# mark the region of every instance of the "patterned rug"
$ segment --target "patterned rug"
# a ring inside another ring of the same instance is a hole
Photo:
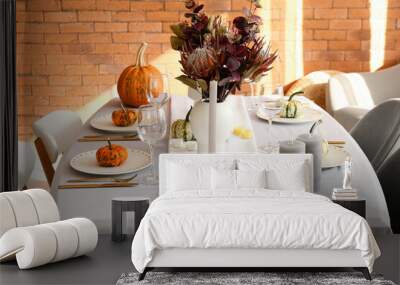
[[[360,284],[377,285],[396,285],[392,281],[384,280],[381,276],[373,275],[373,281],[366,280],[361,273],[355,272],[320,272],[316,273],[308,272],[253,272],[214,272],[148,272],[144,280],[138,282],[138,273],[133,273],[123,274],[115,285],[142,285],[153,284],[162,285],[166,284],[173,285],[200,284],[225,285],[245,285],[249,284],[282,285],[314,284],[321,285],[356,285]]]

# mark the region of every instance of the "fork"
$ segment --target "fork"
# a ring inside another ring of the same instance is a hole
[[[137,177],[137,174],[135,174],[130,177],[126,178],[118,178],[110,177],[90,178],[74,179],[70,179],[66,181],[69,183],[74,183],[91,182],[95,181],[102,182],[106,181],[117,182],[128,182],[132,180]]]

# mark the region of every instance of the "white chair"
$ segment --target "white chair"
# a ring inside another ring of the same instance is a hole
[[[389,99],[400,97],[400,64],[381,71],[374,72],[338,74],[330,79],[328,85],[327,109],[334,117],[340,123],[348,130],[349,130],[369,111],[377,105]]]
[[[79,116],[75,112],[61,110],[52,112],[37,121],[33,125],[33,131],[38,138],[35,141],[35,145],[44,171],[48,182],[51,187],[54,174],[54,170],[53,163],[55,163],[59,155],[66,151],[79,134],[80,130],[82,126],[82,122]]]
[[[0,194],[0,215],[1,219],[0,228],[0,262],[16,259],[20,269],[27,269],[77,256],[83,255],[95,249],[98,239],[98,233],[95,224],[91,221],[85,218],[77,218],[61,221],[59,221],[59,212],[56,204],[52,197],[47,191],[40,189],[32,189],[24,191],[4,192]]]
[[[370,161],[375,170],[377,173],[385,160],[395,151],[400,148],[400,98],[396,98],[385,101],[374,108],[369,112],[352,128],[351,133],[352,136],[357,142]]]

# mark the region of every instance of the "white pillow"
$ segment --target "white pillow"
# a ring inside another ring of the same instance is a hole
[[[238,189],[245,188],[267,188],[268,183],[267,182],[267,178],[266,171],[267,170],[264,169],[260,170],[236,170],[237,180],[237,187]]]
[[[212,190],[212,171],[211,167],[207,166],[184,165],[180,164],[173,163],[169,163],[168,168],[168,176],[167,180],[168,186],[167,186],[169,191],[174,191],[197,190]]]
[[[229,190],[231,191],[236,190],[236,170],[228,169],[222,169],[214,168],[213,166],[212,171],[213,189],[217,191],[220,190]]]
[[[267,189],[278,190],[299,191],[303,191],[303,192],[307,191],[307,186],[309,182],[307,178],[308,177],[307,172],[308,171],[303,162],[292,166],[290,171],[281,171],[274,169],[270,169],[266,171],[267,177]]]
[[[268,160],[257,159],[253,160],[241,159],[238,163],[239,170],[252,171],[256,171],[265,170],[267,189],[278,190],[301,191],[306,191],[311,188],[310,186],[312,182],[307,178],[310,177],[310,170],[307,163],[303,160],[302,161],[289,159],[285,160],[272,159]]]

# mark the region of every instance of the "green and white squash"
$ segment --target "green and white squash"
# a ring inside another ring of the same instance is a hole
[[[299,91],[290,95],[289,99],[286,101],[282,103],[282,106],[280,114],[281,119],[282,118],[297,118],[301,116],[302,112],[302,106],[301,102],[294,100],[293,99],[294,96],[300,94],[304,94],[304,92],[303,91]]]
[[[172,138],[181,138],[185,141],[189,141],[194,140],[194,138],[189,119],[191,111],[192,111],[192,106],[186,115],[185,119],[179,119],[173,122],[172,126],[171,127],[171,134]]]

